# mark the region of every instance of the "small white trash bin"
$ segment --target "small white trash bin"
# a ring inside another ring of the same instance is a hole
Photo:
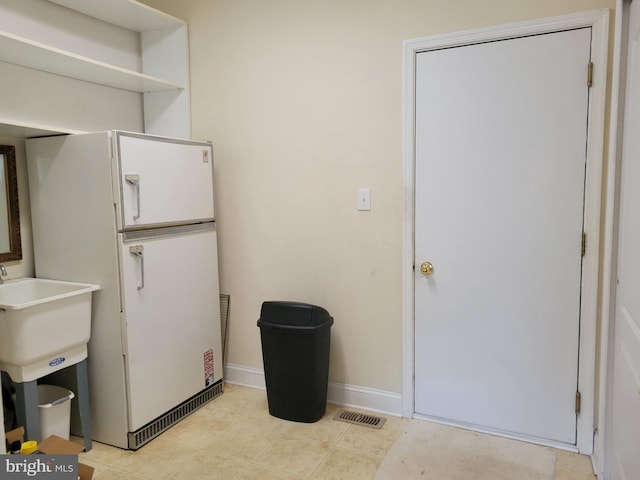
[[[52,385],[38,385],[38,401],[40,421],[41,440],[44,440],[51,435],[55,435],[69,441],[70,431],[71,401],[75,396],[73,392],[65,388]]]

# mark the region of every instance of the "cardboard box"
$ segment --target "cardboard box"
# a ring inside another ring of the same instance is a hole
[[[85,450],[83,446],[54,435],[52,435],[38,444],[38,450],[48,455],[61,454],[69,454],[76,455]],[[93,476],[94,468],[80,462],[78,462],[78,472],[80,480],[92,480]],[[5,436],[10,443],[17,441],[24,442],[24,427],[18,427],[18,428],[6,433]]]
[[[15,429],[5,433],[5,437],[9,442],[10,444],[16,441],[20,441],[22,443],[24,440],[24,429],[23,427],[19,427]]]

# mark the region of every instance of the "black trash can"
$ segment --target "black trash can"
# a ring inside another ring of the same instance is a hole
[[[260,319],[256,322],[260,330],[269,412],[273,416],[292,421],[312,423],[322,418],[326,410],[330,341],[330,330],[334,320],[324,308],[303,303],[276,301],[269,301],[262,304]]]

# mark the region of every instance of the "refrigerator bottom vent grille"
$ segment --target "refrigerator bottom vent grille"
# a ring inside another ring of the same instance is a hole
[[[210,401],[223,393],[223,384],[221,381],[211,386],[182,403],[163,415],[136,431],[128,433],[128,445],[129,449],[136,450],[174,425],[184,418]]]

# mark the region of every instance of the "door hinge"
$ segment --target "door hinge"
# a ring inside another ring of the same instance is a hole
[[[578,414],[580,413],[581,409],[581,395],[579,391],[576,392],[575,403],[575,413]]]
[[[588,65],[587,78],[587,86],[590,87],[592,86],[593,82],[593,69],[594,65],[591,61]]]
[[[581,245],[581,256],[585,256],[586,252],[586,233],[583,232],[582,236]]]

